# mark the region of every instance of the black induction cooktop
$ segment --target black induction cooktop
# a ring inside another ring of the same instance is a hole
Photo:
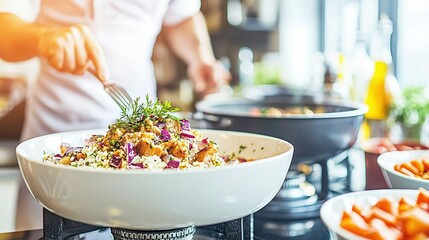
[[[295,240],[314,239],[327,240],[331,239],[328,231],[319,218],[308,219],[288,221],[270,220],[264,219],[254,216],[253,219],[253,239],[258,240],[265,240],[288,239]],[[36,230],[32,230],[9,233],[0,233],[0,240],[38,240],[43,239],[43,229],[38,229]],[[90,232],[74,235],[66,238],[63,240],[112,240],[114,239],[109,228],[102,228]],[[229,240],[225,235],[214,230],[200,228],[196,228],[196,231],[192,239],[197,240],[222,239]]]

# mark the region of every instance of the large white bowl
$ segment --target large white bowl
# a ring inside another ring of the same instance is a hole
[[[58,152],[60,144],[64,142],[70,143],[74,146],[83,146],[85,140],[92,134],[106,133],[106,129],[95,130],[68,132],[42,136],[21,143],[16,150],[20,169],[27,185],[35,198],[46,208],[54,213],[73,220],[95,225],[132,229],[149,230],[173,229],[192,225],[201,226],[232,220],[248,215],[260,209],[272,200],[282,185],[290,165],[293,153],[293,146],[286,141],[271,137],[253,134],[228,131],[206,130],[199,130],[202,134],[218,143],[221,154],[237,153],[241,150],[240,156],[259,160],[221,168],[186,171],[166,170],[162,172],[153,172],[134,170],[95,169],[79,168],[43,163],[42,158],[43,152]],[[240,146],[246,146],[245,150]]]
[[[419,190],[401,189],[382,189],[380,190],[372,190],[353,192],[340,195],[332,198],[323,203],[320,211],[320,215],[323,222],[327,227],[331,233],[336,239],[357,240],[362,240],[366,239],[359,236],[340,227],[340,223],[343,211],[346,210],[351,210],[353,203],[366,209],[373,205],[380,199],[384,197],[390,196],[397,200],[404,196],[408,196],[412,199],[416,199]]]
[[[429,150],[411,150],[409,151],[399,151],[383,153],[378,157],[377,162],[380,167],[387,184],[389,188],[415,189],[422,187],[429,190],[429,180],[419,179],[415,177],[411,177],[401,173],[394,170],[394,165],[400,163],[404,162],[408,162],[414,159],[420,159],[429,157]]]

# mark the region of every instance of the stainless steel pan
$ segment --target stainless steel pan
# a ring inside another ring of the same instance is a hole
[[[284,95],[273,96],[260,100],[252,100],[241,98],[230,98],[222,100],[208,100],[199,102],[196,106],[197,114],[202,121],[204,128],[231,130],[257,133],[274,136],[288,141],[294,145],[295,149],[293,160],[294,164],[301,162],[315,162],[331,158],[349,149],[356,141],[361,124],[363,120],[363,116],[368,107],[364,104],[356,102],[328,99],[318,96],[305,95],[301,96],[284,94]],[[322,106],[325,112],[308,115],[292,115],[280,117],[273,117],[263,116],[255,117],[250,114],[250,109],[255,108],[273,107],[282,108],[292,106],[302,106],[313,107]]]

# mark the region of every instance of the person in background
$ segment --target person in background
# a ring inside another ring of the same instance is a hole
[[[196,0],[168,0],[150,1],[128,0],[0,0],[0,58],[7,61],[16,62],[39,56],[41,63],[40,75],[29,92],[27,99],[26,114],[22,136],[22,140],[45,134],[79,129],[102,128],[114,122],[120,113],[120,109],[110,97],[106,94],[100,81],[116,82],[130,93],[131,97],[144,99],[147,94],[151,98],[156,98],[156,83],[151,57],[155,41],[162,28],[166,40],[173,52],[187,64],[187,73],[194,84],[195,90],[201,96],[214,92],[222,85],[227,83],[231,75],[214,56],[203,16],[200,10],[201,3]],[[16,230],[42,228],[42,213],[40,204],[36,202],[22,182],[18,200]],[[36,19],[29,19],[25,16],[20,16],[16,10],[24,7],[37,9]]]

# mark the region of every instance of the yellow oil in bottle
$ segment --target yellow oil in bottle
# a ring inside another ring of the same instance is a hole
[[[368,105],[368,111],[365,115],[364,125],[362,127],[363,135],[364,139],[371,137],[387,137],[389,130],[387,122],[389,115],[390,107],[394,97],[397,95],[400,90],[399,85],[393,74],[393,65],[390,44],[391,35],[393,31],[393,26],[392,22],[387,15],[381,15],[377,30],[374,34],[371,46],[371,57],[374,61],[374,72],[368,84],[367,90],[363,101]]]
[[[365,102],[368,106],[368,111],[365,115],[366,119],[377,120],[383,120],[387,119],[390,103],[391,98],[386,90],[386,82],[388,71],[388,66],[385,62],[379,61],[375,61],[375,65],[374,72],[372,79],[370,80],[367,92],[365,99]]]
[[[390,103],[390,98],[386,90],[386,81],[388,73],[388,63],[381,61],[374,61],[374,71],[373,75],[368,84],[366,95],[364,101],[368,107],[368,111],[365,115],[365,120],[362,127],[363,138],[367,139],[371,137],[385,137],[387,134],[387,128],[386,121],[388,114]]]

